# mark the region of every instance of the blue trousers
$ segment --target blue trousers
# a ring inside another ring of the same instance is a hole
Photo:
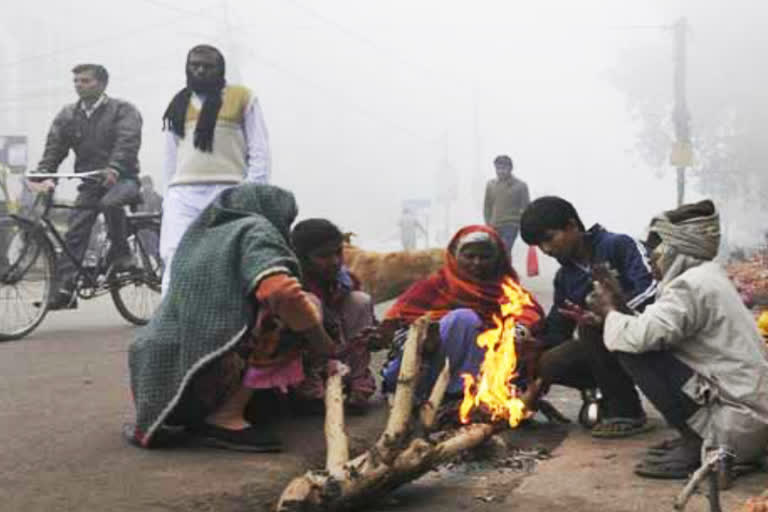
[[[515,224],[507,224],[509,225],[495,226],[493,227],[497,232],[506,246],[507,250],[511,253],[519,232],[519,226]]]
[[[481,330],[482,322],[478,315],[471,309],[457,309],[444,316],[440,321],[440,330],[441,345],[439,350],[429,356],[423,363],[421,379],[417,389],[417,393],[421,399],[426,399],[442,368],[442,363],[447,357],[450,364],[450,379],[446,394],[459,395],[463,390],[461,374],[468,373],[475,376],[478,372],[486,351],[477,346],[476,339]],[[395,389],[402,359],[402,352],[399,357],[391,360],[385,367],[383,371],[383,388],[385,393],[392,393]]]

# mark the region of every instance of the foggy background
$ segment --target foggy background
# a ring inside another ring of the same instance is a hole
[[[227,80],[249,86],[261,100],[272,149],[272,182],[295,192],[302,217],[324,216],[358,235],[357,244],[372,249],[397,249],[399,242],[397,223],[403,200],[429,200],[430,246],[441,246],[460,225],[482,221],[482,197],[485,182],[494,176],[493,157],[508,153],[515,163],[515,174],[528,183],[532,197],[554,193],[573,201],[587,226],[599,221],[610,229],[640,236],[651,215],[676,205],[674,168],[670,167],[673,51],[672,24],[681,16],[688,17],[688,99],[695,153],[686,200],[713,194],[721,208],[731,244],[758,243],[765,225],[765,164],[768,160],[764,134],[768,113],[764,65],[768,51],[764,1],[584,0],[580,1],[324,0],[102,0],[4,2],[0,19],[0,135],[28,135],[30,169],[37,165],[51,121],[63,104],[76,101],[70,69],[79,62],[103,63],[111,73],[107,94],[133,102],[144,116],[141,172],[152,175],[163,192],[161,116],[172,96],[185,85],[184,64],[188,48],[204,42],[220,47],[227,60]],[[71,170],[71,157],[59,170]]]

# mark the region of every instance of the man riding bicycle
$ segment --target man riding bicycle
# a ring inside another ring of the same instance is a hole
[[[65,106],[55,118],[48,134],[44,154],[37,168],[37,173],[55,173],[71,148],[75,154],[74,169],[76,173],[103,170],[104,179],[100,182],[84,180],[79,186],[76,202],[68,220],[68,229],[65,239],[67,247],[77,261],[81,261],[87,248],[91,230],[100,211],[104,214],[111,243],[108,259],[114,272],[125,271],[131,267],[131,258],[127,241],[124,205],[137,201],[139,194],[139,168],[138,153],[141,143],[142,120],[139,111],[129,102],[107,96],[104,92],[108,82],[108,72],[103,66],[95,64],[81,64],[73,68],[75,90],[80,99],[76,103]],[[54,280],[54,291],[47,306],[51,310],[76,307],[76,300],[74,296],[76,269],[70,258],[63,257],[57,263],[57,274]],[[39,192],[50,192],[56,187],[52,179],[29,179],[30,187]]]

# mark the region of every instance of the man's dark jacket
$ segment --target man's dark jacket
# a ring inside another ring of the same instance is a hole
[[[645,248],[636,240],[628,235],[610,232],[597,224],[585,232],[585,242],[591,247],[591,260],[589,266],[583,266],[571,261],[558,261],[562,265],[555,275],[553,305],[546,319],[542,337],[546,345],[551,346],[557,345],[572,337],[576,327],[576,322],[560,313],[560,308],[564,308],[567,301],[586,308],[586,298],[593,289],[592,265],[601,264],[606,265],[615,272],[627,301],[627,305],[632,311],[642,312],[647,305],[653,302],[657,291],[657,283],[652,274]]]
[[[104,102],[87,118],[79,102],[65,106],[55,118],[47,137],[46,147],[38,168],[39,172],[55,172],[71,148],[76,156],[74,168],[76,173],[111,168],[117,170],[122,178],[136,179],[139,172],[138,152],[141,144],[141,133],[142,121],[140,113],[132,104],[119,99],[106,97]]]

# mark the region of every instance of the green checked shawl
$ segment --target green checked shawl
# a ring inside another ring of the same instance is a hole
[[[224,191],[208,206],[186,231],[174,256],[170,288],[150,323],[139,332],[129,351],[131,385],[137,414],[135,437],[144,446],[149,448],[154,434],[177,405],[193,376],[208,363],[232,349],[254,320],[253,292],[263,278],[279,271],[299,276],[298,262],[288,242],[289,229],[297,214],[296,204],[292,193],[279,188],[265,185],[245,184]]]

